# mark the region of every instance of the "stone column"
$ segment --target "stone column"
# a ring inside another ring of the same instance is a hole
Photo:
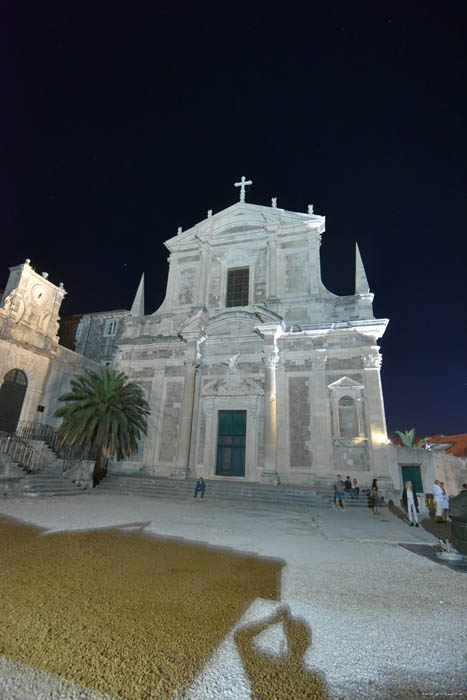
[[[263,472],[260,477],[260,482],[277,485],[279,481],[277,470],[277,426],[276,403],[276,369],[279,359],[279,351],[276,343],[278,338],[284,333],[284,325],[275,323],[266,323],[258,326],[254,329],[265,341],[263,348],[263,360],[265,367],[264,406],[264,437],[263,460]]]
[[[363,413],[362,398],[361,393],[355,400],[357,413],[358,429],[358,437],[365,437],[365,431],[363,417]]]
[[[176,469],[170,476],[174,479],[186,479],[187,475],[189,459],[193,416],[193,411],[194,393],[197,364],[196,359],[189,359],[184,361],[185,371],[184,382],[180,412],[176,458]]]
[[[276,369],[279,359],[279,354],[277,346],[275,345],[268,345],[263,348],[263,361],[265,365],[264,410],[264,461],[263,472],[260,478],[261,482],[277,485],[279,483],[277,471],[277,425],[276,402]]]
[[[364,370],[365,380],[365,387],[367,414],[369,418],[369,437],[374,444],[381,444],[386,442],[387,438],[387,433],[381,381],[380,372],[382,362],[382,358],[377,345],[368,352],[362,353],[361,357]]]
[[[361,357],[364,370],[365,382],[365,399],[367,418],[369,424],[368,443],[370,466],[370,471],[379,478],[390,475],[390,466],[388,462],[387,437],[387,432],[380,374],[382,359],[378,346],[374,346],[369,351],[363,352]],[[380,489],[385,483],[380,482]]]

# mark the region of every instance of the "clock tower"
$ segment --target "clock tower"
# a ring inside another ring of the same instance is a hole
[[[30,260],[26,259],[24,263],[18,266],[10,268],[10,275],[0,305],[0,331],[3,337],[22,343],[26,342],[29,345],[46,352],[54,353],[59,340],[58,334],[59,309],[66,293],[61,282],[58,287],[49,281],[47,272],[39,274],[30,266]]]

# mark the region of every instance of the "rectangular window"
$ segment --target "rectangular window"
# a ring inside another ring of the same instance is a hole
[[[116,335],[117,321],[115,320],[110,320],[112,321],[107,321],[105,332],[106,337],[107,336],[112,336]]]
[[[227,283],[226,306],[227,307],[247,306],[249,302],[249,269],[247,266],[242,268],[234,268],[227,271]]]

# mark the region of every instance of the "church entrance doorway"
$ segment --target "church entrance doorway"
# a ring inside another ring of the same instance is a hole
[[[246,418],[248,413],[244,410],[220,410],[218,413],[218,433],[217,450],[216,475],[232,477],[245,477]]]
[[[19,369],[13,369],[5,375],[0,391],[0,431],[11,432],[15,432],[21,412],[23,402],[27,387],[27,378],[24,372]]]
[[[420,466],[401,466],[402,476],[402,481],[405,488],[405,481],[411,481],[413,486],[414,491],[417,493],[424,493],[422,482]]]

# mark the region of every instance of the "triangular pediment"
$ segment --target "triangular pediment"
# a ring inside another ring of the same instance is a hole
[[[251,232],[261,232],[268,233],[268,228],[279,227],[283,228],[307,225],[320,230],[324,230],[325,217],[310,213],[293,212],[279,208],[263,206],[243,202],[239,202],[210,216],[166,241],[165,245],[171,250],[189,243],[205,239],[213,239],[232,238],[232,236],[242,236]]]
[[[345,376],[340,379],[327,386],[329,389],[346,388],[352,388],[354,389],[359,388],[363,388],[363,385],[348,377]]]

